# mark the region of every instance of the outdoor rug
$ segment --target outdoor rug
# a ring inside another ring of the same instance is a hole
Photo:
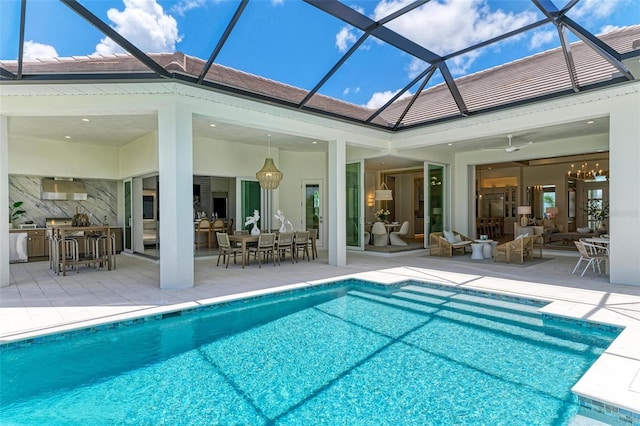
[[[471,254],[467,254],[463,255],[455,255],[451,257],[444,257],[425,255],[420,257],[431,259],[437,262],[454,262],[463,263],[471,265],[494,266],[504,266],[525,268],[538,265],[545,262],[555,259],[554,257],[548,257],[544,256],[541,258],[536,257],[532,260],[526,260],[521,264],[517,262],[515,263],[507,263],[503,261],[495,262],[493,258],[489,259],[475,260],[477,259],[471,259]]]

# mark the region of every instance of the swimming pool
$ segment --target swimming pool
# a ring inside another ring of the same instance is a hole
[[[538,313],[539,303],[524,304],[410,282],[387,292],[380,286],[351,281],[201,309],[167,314],[134,324],[52,338],[21,345],[0,346],[0,421],[4,424],[308,424],[566,424],[578,410],[577,400],[569,390],[616,336],[612,331],[594,329],[587,333],[565,324],[544,322]]]

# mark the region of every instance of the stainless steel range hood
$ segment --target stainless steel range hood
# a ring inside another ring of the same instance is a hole
[[[44,178],[41,183],[41,200],[87,200],[87,192],[83,182],[74,180],[69,178]]]

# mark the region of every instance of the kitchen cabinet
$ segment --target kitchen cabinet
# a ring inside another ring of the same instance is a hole
[[[49,252],[48,248],[48,243],[46,234],[46,230],[42,229],[37,230],[28,230],[27,233],[28,234],[27,239],[27,249],[29,260],[37,258],[41,258],[48,257]]]

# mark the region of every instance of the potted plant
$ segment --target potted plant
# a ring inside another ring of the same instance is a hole
[[[605,204],[600,200],[592,200],[587,203],[585,210],[587,217],[591,219],[596,221],[596,230],[600,229],[604,227],[604,222],[609,216],[609,204]]]
[[[13,226],[13,222],[17,219],[19,218],[27,212],[21,208],[23,201],[17,201],[15,202],[9,206],[9,228],[11,229]]]

